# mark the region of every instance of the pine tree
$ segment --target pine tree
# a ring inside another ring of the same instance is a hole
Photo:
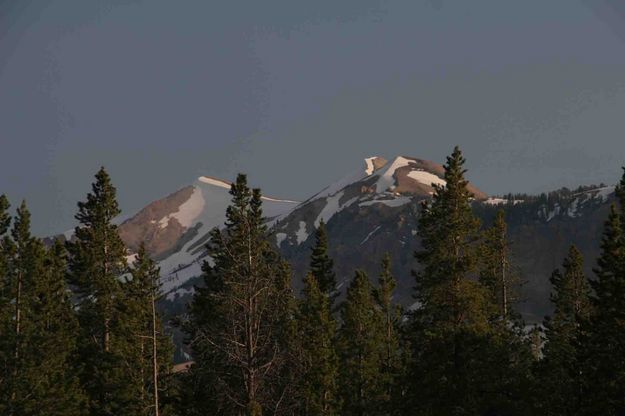
[[[400,307],[393,302],[393,296],[396,285],[396,281],[391,271],[391,259],[390,254],[386,253],[382,260],[382,268],[381,273],[378,279],[378,288],[375,292],[375,297],[379,308],[383,317],[384,351],[383,364],[381,377],[385,386],[385,396],[383,400],[382,408],[386,414],[391,414],[392,410],[395,406],[394,400],[400,400],[401,391],[397,388],[403,374],[402,352],[400,346],[400,340],[399,333],[402,313]]]
[[[11,307],[9,313],[2,313],[0,324],[4,335],[0,341],[0,354],[3,358],[2,373],[6,382],[0,385],[0,410],[6,415],[33,415],[72,416],[84,413],[82,394],[78,381],[71,369],[71,363],[74,358],[75,349],[74,334],[76,329],[73,312],[65,282],[65,266],[62,255],[62,247],[56,246],[47,253],[42,242],[30,234],[30,213],[23,202],[18,209],[10,240],[5,239],[4,244],[9,250],[5,296]]]
[[[134,403],[136,415],[145,414],[145,410],[149,408],[149,414],[159,416],[162,412],[163,407],[158,395],[163,387],[161,380],[159,389],[159,381],[161,377],[169,374],[172,364],[171,356],[173,351],[171,340],[164,332],[162,323],[156,308],[157,303],[161,297],[160,270],[149,256],[142,243],[136,256],[131,272],[131,278],[128,282],[127,297],[123,312],[126,317],[121,324],[128,333],[132,334],[134,341],[128,355],[133,363],[132,370],[135,381],[134,385],[139,389],[136,393],[140,400]],[[126,414],[130,414],[129,408]]]
[[[489,321],[489,301],[487,289],[473,278],[476,267],[476,248],[480,223],[472,213],[470,204],[472,196],[467,187],[468,183],[465,178],[464,159],[460,150],[456,147],[445,165],[445,186],[436,186],[432,201],[423,204],[418,231],[423,249],[414,254],[423,268],[416,274],[416,297],[419,307],[413,312],[410,323],[413,361],[411,394],[414,407],[427,414],[475,414],[484,410],[483,396],[477,381],[483,378],[486,367],[486,358],[476,353],[486,347],[490,330]]]
[[[328,253],[328,240],[326,226],[322,218],[315,232],[315,244],[312,250],[310,266],[310,270],[312,274],[318,281],[320,290],[330,296],[332,296],[336,290],[336,276],[333,268],[334,264],[332,259]]]
[[[318,281],[310,272],[304,280],[303,298],[299,309],[298,324],[298,329],[300,337],[302,370],[301,378],[298,383],[302,402],[301,414],[310,416],[325,415],[338,415],[340,410],[338,392],[338,358],[335,346],[336,324],[331,312],[328,296],[320,289]]]
[[[601,245],[601,255],[597,262],[595,272],[597,279],[590,282],[595,293],[592,298],[593,314],[588,320],[581,342],[583,373],[583,395],[584,399],[582,414],[600,414],[613,415],[625,413],[625,173],[615,191],[620,206],[612,205],[609,216],[605,224]]]
[[[127,271],[126,250],[113,221],[120,213],[116,197],[116,191],[106,171],[102,167],[95,176],[96,180],[85,202],[78,202],[78,212],[75,217],[80,225],[75,228],[75,240],[67,245],[70,254],[69,263],[69,276],[71,283],[77,288],[78,302],[78,315],[81,333],[79,339],[82,383],[88,395],[91,415],[115,415],[132,406],[138,399],[134,393],[135,389],[129,368],[131,364],[125,358],[134,341],[132,335],[123,330],[121,310],[124,302],[127,298],[121,276]]]
[[[0,334],[8,333],[9,329],[8,327],[10,320],[10,288],[8,272],[9,267],[8,263],[9,259],[9,239],[7,235],[10,226],[11,218],[8,212],[10,205],[8,200],[5,195],[0,195]],[[0,336],[0,413],[5,411],[2,406],[6,392],[3,387],[8,383],[10,355],[8,351],[7,337]]]
[[[571,246],[567,257],[563,262],[562,271],[556,269],[550,278],[553,288],[551,300],[555,307],[552,317],[547,318],[544,323],[546,340],[543,350],[543,359],[540,363],[539,393],[541,391],[541,413],[548,415],[573,415],[581,406],[581,368],[578,359],[577,342],[581,335],[581,323],[589,317],[591,312],[590,296],[591,291],[583,270],[583,259],[581,254],[575,246]]]
[[[494,314],[493,319],[508,323],[512,317],[512,306],[518,299],[518,289],[520,285],[520,279],[511,266],[510,257],[510,244],[508,240],[508,234],[504,210],[499,210],[496,216],[493,225],[484,231],[480,252],[480,281],[489,291],[494,304]]]
[[[339,332],[338,347],[340,359],[340,367],[341,393],[343,401],[342,414],[359,416],[381,414],[386,401],[387,386],[382,376],[384,367],[385,354],[384,317],[377,307],[373,293],[373,289],[365,272],[358,270],[347,292],[345,301],[341,307],[341,316],[343,323]]]
[[[196,363],[194,372],[203,380],[212,382],[212,398],[208,398],[209,402],[198,406],[223,414],[242,414],[250,416],[257,416],[264,412],[279,414],[285,411],[283,404],[284,391],[275,391],[276,380],[281,380],[286,353],[282,347],[278,329],[283,316],[277,288],[283,286],[282,263],[267,241],[262,209],[261,192],[257,189],[249,190],[245,175],[239,175],[231,188],[232,204],[227,208],[225,230],[212,230],[207,248],[213,263],[204,265],[204,288],[197,288],[190,310],[191,314],[190,320],[186,326]]]

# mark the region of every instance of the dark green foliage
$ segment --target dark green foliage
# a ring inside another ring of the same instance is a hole
[[[341,415],[374,415],[381,414],[386,403],[387,391],[387,385],[382,375],[385,362],[384,316],[377,307],[374,297],[373,289],[365,272],[358,270],[347,291],[346,299],[341,306],[341,312],[342,324],[338,339],[338,349],[341,362],[340,369],[340,389],[343,402]]]
[[[261,207],[262,203],[260,190],[249,190],[245,175],[239,175],[231,188],[232,202],[226,213],[226,222],[224,231],[214,229],[207,247],[213,263],[203,264],[205,287],[197,288],[190,310],[190,321],[185,325],[196,362],[191,374],[199,383],[191,383],[204,389],[194,401],[196,406],[188,413],[257,415],[260,411],[281,414],[286,411],[283,400],[289,387],[283,383],[284,371],[289,355],[282,337],[283,331],[275,329],[284,324],[285,270],[279,257],[268,245]]]
[[[75,240],[67,245],[70,254],[69,271],[70,280],[76,288],[78,297],[78,315],[80,327],[79,345],[81,366],[80,371],[82,383],[88,395],[91,415],[115,415],[133,408],[140,399],[135,393],[139,388],[129,369],[133,358],[132,351],[136,341],[134,335],[125,330],[123,310],[126,306],[128,285],[124,284],[121,277],[127,270],[125,247],[112,220],[120,213],[116,199],[116,191],[103,167],[95,176],[96,180],[85,202],[79,202],[76,217],[80,224],[75,230]]]
[[[581,353],[583,361],[584,382],[583,395],[583,414],[597,414],[616,415],[625,413],[625,207],[625,174],[616,189],[616,194],[619,206],[612,205],[609,217],[605,224],[601,247],[601,255],[597,262],[595,272],[597,279],[590,282],[595,293],[592,299],[593,313],[588,321],[584,335],[581,340]]]
[[[5,296],[11,307],[0,315],[0,328],[4,336],[0,337],[1,378],[7,382],[0,383],[0,413],[10,415],[35,415],[70,416],[84,414],[86,410],[84,398],[72,365],[75,358],[75,337],[77,326],[65,281],[65,251],[58,242],[47,252],[41,241],[30,235],[30,215],[24,203],[18,209],[11,235],[11,240],[5,239],[4,246],[10,247],[5,277]]]
[[[411,315],[408,332],[412,345],[412,355],[410,395],[411,407],[424,414],[514,414],[521,411],[519,392],[528,367],[529,349],[523,341],[519,330],[494,318],[501,302],[497,296],[497,273],[477,279],[477,252],[479,245],[479,222],[471,211],[471,195],[467,188],[463,165],[465,161],[459,149],[455,148],[445,167],[446,187],[437,186],[432,202],[424,204],[419,224],[419,234],[422,238],[423,250],[415,254],[423,269],[416,273],[416,296],[419,306]],[[500,246],[506,247],[505,224],[502,218],[497,230]],[[508,262],[506,251],[492,245],[493,258],[498,257],[499,261]]]
[[[583,259],[580,252],[575,246],[571,246],[569,253],[562,266],[562,270],[555,270],[550,278],[553,288],[551,299],[555,307],[553,315],[547,318],[544,323],[546,340],[543,350],[543,358],[538,367],[539,373],[538,384],[536,394],[540,399],[538,409],[543,415],[572,415],[580,408],[582,399],[581,394],[581,377],[582,371],[577,350],[578,341],[581,335],[582,328],[581,324],[590,316],[591,310],[590,298],[591,290],[583,271]]]
[[[328,241],[325,223],[322,218],[315,232],[315,244],[312,250],[310,265],[310,270],[312,274],[318,281],[320,290],[324,293],[331,295],[336,291],[336,276],[333,268],[334,264],[328,253]]]
[[[520,278],[513,268],[510,261],[510,247],[504,210],[498,210],[493,225],[483,232],[480,250],[480,281],[488,290],[493,301],[493,321],[510,322],[513,314],[512,306],[520,299],[518,295],[520,284]]]
[[[126,359],[133,363],[130,367],[131,376],[134,380],[132,386],[138,389],[134,393],[140,400],[130,403],[134,407],[126,410],[127,414],[145,414],[145,409],[150,409],[150,414],[154,414],[156,408],[154,370],[156,370],[156,384],[160,387],[158,393],[162,398],[165,383],[172,367],[172,360],[173,346],[170,338],[164,333],[162,323],[155,309],[156,303],[161,297],[160,270],[146,252],[145,246],[141,244],[131,271],[131,279],[127,282],[126,297],[122,313],[126,318],[121,321],[121,326],[126,333],[132,335],[132,343],[127,350]],[[163,406],[159,403],[160,414],[168,414],[163,411]]]
[[[393,302],[393,296],[396,285],[396,281],[391,272],[391,257],[387,252],[382,259],[382,269],[378,281],[378,287],[375,291],[375,298],[383,319],[383,354],[382,367],[380,373],[380,378],[384,386],[384,395],[381,400],[380,409],[386,414],[391,414],[393,409],[398,405],[394,402],[401,400],[401,394],[400,383],[404,376],[403,359],[403,354],[400,345],[400,329],[402,313],[401,307],[397,305]]]
[[[317,280],[310,272],[304,281],[303,298],[300,305],[298,319],[299,340],[301,347],[301,377],[298,383],[300,390],[302,404],[301,415],[340,415],[340,403],[338,395],[338,378],[339,364],[335,346],[335,339],[337,328],[337,324],[331,313],[328,296],[320,288]]]

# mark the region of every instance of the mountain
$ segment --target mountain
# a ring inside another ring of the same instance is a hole
[[[379,157],[367,158],[351,173],[302,202],[264,196],[264,208],[271,240],[294,268],[294,286],[298,291],[307,268],[315,228],[323,218],[327,225],[331,254],[334,258],[339,284],[344,287],[357,268],[365,269],[372,279],[376,277],[382,255],[389,251],[393,261],[393,271],[398,280],[397,301],[409,307],[413,303],[411,270],[417,267],[412,254],[419,247],[417,228],[420,202],[431,197],[435,185],[444,185],[443,166],[417,158],[401,156],[389,161]],[[469,188],[474,195],[474,210],[486,226],[490,223],[499,209],[506,209],[515,264],[526,283],[522,289],[523,302],[517,307],[528,320],[538,322],[549,310],[549,277],[553,269],[560,265],[570,244],[575,243],[586,257],[586,269],[589,274],[598,254],[599,241],[613,191],[612,187],[599,186],[581,187],[574,191],[564,189],[541,195],[509,195],[505,197],[489,197],[471,183]],[[120,234],[132,252],[143,240],[161,268],[166,296],[164,307],[171,314],[182,313],[195,285],[199,283],[200,267],[206,256],[204,245],[212,228],[223,225],[226,208],[230,201],[229,182],[209,177],[199,177],[195,183],[147,206],[120,226]]]

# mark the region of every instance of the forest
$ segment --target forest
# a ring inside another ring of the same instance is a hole
[[[159,267],[144,247],[131,257],[120,237],[114,219],[121,215],[114,186],[105,168],[100,169],[85,200],[78,203],[73,239],[49,243],[31,234],[29,209],[24,202],[13,212],[7,198],[0,195],[0,415],[15,416],[145,416],[394,415],[625,415],[625,173],[616,188],[616,199],[605,221],[599,259],[584,259],[575,245],[550,277],[554,312],[539,325],[527,325],[515,308],[523,279],[513,266],[504,209],[485,227],[473,212],[463,153],[457,146],[445,162],[445,186],[435,184],[433,197],[421,203],[417,236],[421,249],[414,253],[414,307],[404,308],[395,302],[395,284],[390,253],[380,253],[377,277],[355,269],[347,289],[339,288],[323,220],[317,229],[302,293],[294,293],[292,269],[269,241],[260,190],[249,188],[245,174],[239,174],[230,189],[231,201],[223,228],[214,228],[207,243],[202,278],[185,313],[173,322],[165,322],[158,309],[161,296]],[[183,333],[193,361],[186,371],[174,371],[172,325]],[[593,276],[584,275],[584,261],[595,265]]]

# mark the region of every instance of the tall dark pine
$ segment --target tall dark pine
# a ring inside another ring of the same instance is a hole
[[[149,409],[152,415],[159,416],[163,407],[159,395],[163,389],[161,377],[169,374],[172,364],[172,358],[173,346],[170,339],[164,332],[162,323],[156,308],[157,303],[161,296],[160,271],[156,264],[149,256],[143,244],[141,244],[131,270],[131,279],[127,282],[128,288],[126,292],[127,299],[125,303],[123,312],[125,316],[121,323],[127,332],[133,336],[134,341],[128,349],[128,354],[134,364],[131,368],[135,381],[134,385],[139,389],[135,392],[141,399],[133,404],[137,407],[134,410],[137,415],[145,414],[145,409]]]
[[[206,400],[204,413],[218,409],[219,414],[229,414],[258,416],[263,413],[283,414],[285,391],[274,388],[282,385],[283,367],[288,364],[278,328],[283,320],[282,290],[284,278],[283,263],[267,242],[262,207],[261,191],[248,189],[246,175],[239,175],[231,188],[232,202],[226,213],[226,223],[223,231],[216,229],[212,232],[207,246],[212,262],[204,265],[205,288],[197,288],[191,307],[191,316],[187,329],[196,364],[192,372],[213,385],[202,387],[211,389],[210,397],[200,395],[199,400]]]
[[[512,306],[518,299],[518,291],[520,284],[520,279],[511,266],[510,258],[510,246],[504,210],[499,210],[496,215],[493,225],[483,232],[483,239],[480,251],[480,282],[489,290],[491,298],[494,304],[494,319],[506,322],[510,320],[512,312]]]
[[[588,333],[583,339],[582,345],[584,356],[584,414],[625,414],[625,173],[615,191],[619,205],[612,205],[608,219],[605,224],[601,247],[601,254],[595,271],[597,279],[590,282],[595,293],[592,300],[594,310],[587,326]]]
[[[476,252],[479,224],[471,209],[472,194],[468,191],[464,166],[465,160],[457,146],[445,165],[445,186],[436,186],[431,203],[424,203],[419,221],[419,233],[423,249],[414,254],[422,267],[416,274],[416,297],[419,307],[413,312],[410,324],[413,354],[411,397],[414,401],[413,406],[426,414],[471,414],[483,412],[483,394],[476,381],[482,377],[486,358],[475,352],[483,349],[489,334],[489,299],[487,289],[473,278],[476,270]]]
[[[381,377],[384,384],[384,396],[380,407],[389,415],[396,404],[392,401],[400,400],[401,394],[399,390],[399,382],[403,374],[402,352],[400,346],[400,339],[399,334],[402,314],[401,307],[397,305],[393,302],[393,297],[396,286],[396,282],[391,270],[391,257],[387,252],[382,259],[382,269],[378,279],[378,287],[375,291],[375,297],[383,318],[383,337],[384,351],[383,364],[381,372]]]
[[[320,290],[324,293],[331,295],[336,291],[336,278],[334,270],[334,264],[332,259],[328,253],[328,240],[326,226],[322,218],[315,232],[315,244],[312,250],[310,266],[310,270],[312,274],[318,281]]]
[[[581,379],[582,369],[578,360],[579,356],[577,346],[582,330],[582,323],[590,316],[591,310],[590,298],[591,290],[583,270],[583,259],[581,254],[575,246],[571,246],[562,266],[562,270],[555,270],[550,279],[553,289],[551,300],[555,308],[553,315],[545,319],[544,323],[546,340],[543,350],[543,359],[540,363],[539,391],[541,405],[540,409],[544,414],[563,415],[573,415],[581,405]]]
[[[346,298],[341,307],[341,315],[342,325],[339,332],[338,343],[338,348],[340,360],[340,390],[343,401],[342,414],[359,416],[379,414],[386,405],[387,386],[383,377],[385,356],[384,317],[375,302],[373,289],[366,274],[362,271],[358,270],[347,291]]]
[[[337,324],[331,312],[329,296],[320,290],[317,279],[309,272],[304,281],[303,298],[300,305],[298,319],[299,342],[301,346],[301,358],[302,373],[298,383],[298,388],[302,403],[301,410],[303,415],[335,415],[339,413],[338,378],[339,364],[335,344]]]
[[[75,229],[75,240],[67,245],[70,254],[69,269],[70,282],[76,287],[78,295],[78,315],[81,332],[79,342],[82,364],[80,368],[82,381],[88,395],[91,415],[117,415],[138,399],[133,393],[132,381],[128,379],[130,375],[124,355],[133,343],[132,335],[123,330],[120,324],[120,306],[127,299],[121,277],[127,271],[126,250],[113,221],[120,213],[116,197],[116,191],[106,171],[102,167],[95,176],[96,181],[92,186],[92,192],[87,195],[86,201],[78,203],[78,212],[75,217],[80,223]]]
[[[78,415],[84,413],[82,396],[77,377],[72,371],[71,365],[75,351],[75,321],[65,281],[65,266],[59,246],[55,246],[48,253],[40,240],[30,235],[30,214],[24,203],[18,208],[10,239],[4,239],[4,245],[8,248],[6,289],[4,295],[11,306],[0,317],[0,326],[3,335],[0,339],[0,356],[2,360],[2,378],[6,381],[0,384],[0,413],[10,415]]]
[[[10,226],[11,218],[8,212],[10,205],[8,200],[5,195],[0,195],[0,333],[7,334],[9,330],[8,326],[10,321],[10,289],[8,272],[9,268],[8,262],[9,258],[9,239],[7,235]],[[6,392],[2,387],[7,385],[9,373],[10,354],[8,354],[7,341],[6,337],[0,337],[0,401]],[[0,404],[0,411],[4,411],[1,406]]]

